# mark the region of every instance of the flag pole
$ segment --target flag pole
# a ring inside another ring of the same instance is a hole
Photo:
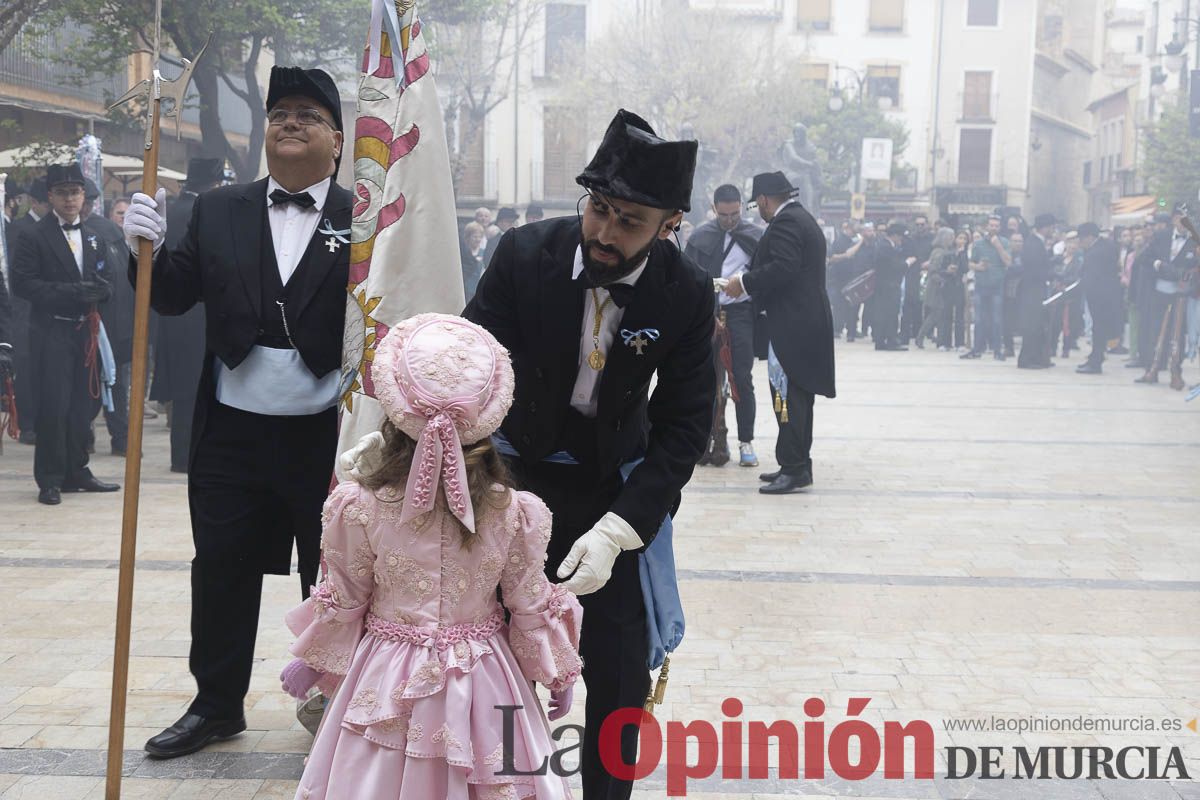
[[[105,800],[120,800],[124,752],[124,741],[138,516],[143,439],[145,394],[148,365],[149,323],[152,272],[154,253],[152,241],[141,237],[138,241],[129,415],[120,553],[105,792]],[[159,188],[157,179],[162,102],[165,98],[174,102],[164,116],[175,116],[178,133],[180,111],[195,63],[184,60],[184,73],[174,81],[164,81],[158,69],[161,28],[162,0],[156,0],[152,77],[139,83],[116,102],[113,107],[135,99],[145,102],[145,135],[142,181],[142,192],[153,198]],[[197,61],[208,46],[207,41],[197,56]]]

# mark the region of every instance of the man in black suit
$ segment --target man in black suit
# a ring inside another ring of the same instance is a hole
[[[902,287],[912,256],[906,257],[903,249],[907,230],[902,224],[892,223],[886,227],[885,235],[877,238],[876,263],[876,288],[871,300],[873,308],[871,328],[876,351],[903,351],[908,349],[900,343],[899,330],[899,318],[901,309]]]
[[[713,203],[714,219],[704,223],[694,231],[684,251],[715,280],[728,280],[749,268],[763,231],[742,218],[741,194],[735,186],[727,184],[716,188]],[[757,310],[748,295],[735,299],[722,292],[718,296],[718,311],[728,332],[737,423],[740,466],[758,467],[758,460],[753,448],[756,408],[752,374],[754,359],[754,333]],[[710,446],[701,462],[721,466],[729,461],[729,453],[724,416],[725,405],[718,396]],[[714,352],[719,395],[723,393],[721,386],[727,368],[720,362],[720,352]]]
[[[331,479],[337,440],[337,413],[348,265],[351,194],[332,181],[343,144],[340,97],[332,80],[324,71],[275,66],[268,91],[266,149],[269,177],[251,184],[218,188],[196,198],[184,237],[175,249],[164,247],[163,192],[155,200],[137,193],[125,218],[125,232],[133,246],[140,235],[156,245],[151,304],[162,315],[180,315],[203,301],[206,320],[206,364],[197,393],[188,473],[189,501],[196,555],[192,563],[192,643],[190,666],[199,690],[187,713],[174,725],[147,741],[146,752],[163,759],[183,755],[245,730],[243,703],[250,679],[264,573],[288,575],[293,541],[298,553],[302,595],[315,583],[319,564],[320,513]]]
[[[116,492],[120,486],[98,481],[88,468],[88,444],[91,422],[101,407],[99,395],[93,397],[90,387],[90,370],[99,369],[98,358],[89,368],[86,352],[95,345],[99,325],[97,307],[110,299],[113,287],[104,277],[106,251],[98,234],[82,224],[81,212],[84,201],[84,179],[78,165],[49,167],[46,183],[53,212],[42,218],[33,229],[20,234],[13,264],[14,293],[30,301],[31,373],[40,402],[35,414],[36,441],[34,473],[39,489],[38,502],[52,506],[61,503],[61,492]]]
[[[1130,299],[1136,311],[1137,328],[1136,349],[1125,367],[1145,370],[1151,365],[1161,326],[1163,306],[1156,289],[1157,275],[1154,262],[1170,258],[1173,238],[1172,234],[1173,222],[1172,216],[1164,211],[1154,214],[1149,243],[1135,258],[1132,270],[1130,290]]]
[[[1118,335],[1118,321],[1120,317],[1121,291],[1117,247],[1111,240],[1100,238],[1100,229],[1096,224],[1088,222],[1078,226],[1079,243],[1084,251],[1082,270],[1082,288],[1092,322],[1092,350],[1085,363],[1079,366],[1076,371],[1082,374],[1100,374],[1108,341]]]
[[[1152,384],[1158,382],[1158,372],[1165,368],[1170,370],[1172,390],[1181,390],[1186,387],[1182,375],[1182,363],[1185,347],[1188,292],[1182,282],[1188,274],[1200,269],[1200,259],[1197,255],[1196,245],[1182,222],[1187,210],[1185,204],[1178,204],[1172,212],[1174,230],[1169,239],[1164,239],[1160,253],[1153,263],[1153,315],[1157,325],[1152,334],[1149,360],[1145,374],[1134,382]]]
[[[639,583],[637,551],[650,543],[668,513],[673,513],[706,443],[711,425],[715,383],[711,347],[715,308],[712,279],[667,240],[689,208],[697,143],[664,141],[639,117],[622,109],[613,120],[593,160],[577,179],[587,192],[581,218],[558,218],[517,228],[505,234],[464,315],[489,329],[512,354],[516,383],[513,406],[501,429],[502,447],[519,482],[546,501],[554,516],[546,570],[551,580],[565,578],[585,609],[581,641],[587,697],[581,764],[585,800],[629,798],[633,784],[608,774],[599,758],[598,735],[606,716],[621,707],[641,708],[649,689],[647,619]],[[638,727],[626,726],[621,734],[620,755],[630,765],[636,758]],[[622,482],[621,468],[643,459]]]
[[[1055,216],[1042,213],[1035,218],[1033,228],[1025,239],[1021,254],[1022,271],[1018,284],[1018,318],[1020,322],[1022,343],[1018,361],[1018,369],[1042,369],[1054,366],[1050,358],[1049,314],[1043,303],[1047,295],[1047,288],[1051,273],[1051,267],[1048,241],[1056,223]]]
[[[45,175],[40,175],[31,182],[28,194],[30,206],[26,214],[13,220],[7,228],[7,237],[10,266],[10,289],[12,308],[11,342],[14,367],[14,386],[20,431],[21,444],[33,445],[36,441],[35,420],[38,404],[30,354],[30,327],[31,307],[29,301],[16,295],[11,289],[12,276],[11,271],[20,236],[33,229],[42,218],[51,213]]]
[[[751,189],[762,220],[769,222],[748,272],[731,280],[725,291],[735,298],[747,292],[766,313],[771,347],[786,377],[786,392],[773,385],[776,401],[776,414],[780,429],[775,452],[780,470],[759,476],[769,484],[760,488],[762,494],[785,494],[801,490],[813,483],[811,453],[815,394],[835,397],[835,380],[832,314],[826,290],[826,242],[823,232],[806,209],[795,199],[797,192],[781,171],[756,175]]]
[[[203,304],[199,303],[183,315],[159,317],[155,351],[154,395],[171,403],[170,471],[186,474],[197,391],[205,358],[205,321]],[[220,158],[194,158],[189,161],[187,178],[180,195],[168,208],[165,246],[172,252],[181,244],[199,194],[214,188],[224,180],[224,163]]]

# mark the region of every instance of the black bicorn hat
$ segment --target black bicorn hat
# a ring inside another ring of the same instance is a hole
[[[580,186],[603,195],[661,209],[675,211],[690,211],[692,190],[698,146],[697,141],[667,141],[658,136],[647,122],[635,114],[621,108],[611,122],[592,160],[576,180]]]
[[[101,191],[95,182],[88,178],[84,178],[85,199],[88,201],[92,201],[100,197]]]
[[[780,171],[762,173],[755,175],[752,182],[751,197],[756,198],[764,195],[770,197],[784,196],[793,197],[800,191],[792,185],[784,173]]]
[[[47,191],[51,190],[57,186],[65,184],[75,184],[82,187],[86,186],[84,177],[78,164],[73,163],[65,165],[50,165],[47,170],[46,183]]]
[[[333,116],[336,131],[343,132],[343,126],[340,94],[331,76],[321,69],[305,69],[298,67],[273,66],[271,70],[266,107],[268,113],[283,98],[289,96],[305,96],[322,105]]]
[[[224,179],[224,159],[199,157],[189,159],[187,170],[187,176],[185,185],[189,188],[203,187],[221,183]]]

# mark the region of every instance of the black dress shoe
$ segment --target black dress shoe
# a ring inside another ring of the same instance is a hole
[[[68,484],[64,484],[63,491],[72,492],[88,492],[103,493],[116,492],[120,490],[120,486],[117,484],[105,483],[100,481],[93,476],[89,475],[82,480]]]
[[[1100,365],[1084,364],[1077,367],[1076,372],[1079,374],[1102,374],[1102,368]]]
[[[761,473],[759,476],[760,481],[771,483],[778,479],[782,473],[780,469],[775,471],[766,473]]]
[[[207,718],[189,712],[174,724],[145,743],[145,751],[155,758],[166,759],[178,757],[199,751],[210,743],[231,738],[245,731],[246,727],[244,716],[233,720],[219,720]]]
[[[38,502],[47,505],[57,505],[61,503],[61,494],[59,488],[50,487],[40,489],[38,497]]]
[[[768,485],[759,488],[760,493],[768,495],[779,495],[797,492],[812,485],[813,481],[811,470],[798,475],[792,475],[782,474]]]

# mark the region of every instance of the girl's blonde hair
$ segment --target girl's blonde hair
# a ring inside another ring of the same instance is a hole
[[[506,465],[488,437],[463,448],[468,487],[477,522],[481,519],[484,508],[506,508],[511,500],[512,480]],[[375,471],[360,478],[359,483],[373,490],[389,486],[406,486],[417,444],[413,439],[393,425],[390,420],[385,420],[381,428],[384,439],[381,464]],[[470,548],[478,535],[459,523],[463,548]]]

